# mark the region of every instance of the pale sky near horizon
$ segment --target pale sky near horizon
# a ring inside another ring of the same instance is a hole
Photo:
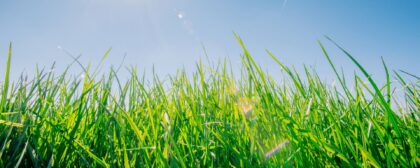
[[[395,0],[339,0],[288,0],[268,1],[234,0],[227,1],[159,0],[64,0],[59,1],[47,0],[1,0],[0,5],[0,77],[3,78],[8,45],[9,41],[13,42],[12,76],[16,77],[24,71],[31,75],[37,66],[46,68],[56,61],[58,72],[73,60],[65,54],[64,49],[76,56],[82,54],[80,59],[85,65],[98,63],[108,48],[112,46],[112,51],[104,63],[105,67],[112,65],[118,66],[126,54],[124,66],[136,66],[141,71],[151,72],[153,65],[158,74],[173,74],[178,68],[184,68],[188,71],[195,69],[195,64],[200,58],[204,59],[203,45],[211,61],[216,61],[227,56],[236,68],[242,51],[232,32],[237,33],[244,41],[246,45],[259,64],[274,76],[279,68],[264,51],[268,49],[287,65],[301,69],[303,64],[314,67],[322,76],[327,77],[333,74],[316,40],[321,40],[326,46],[336,66],[342,67],[347,74],[352,74],[356,68],[349,60],[324,38],[324,34],[331,37],[351,53],[377,78],[382,78],[384,74],[380,58],[383,57],[392,70],[401,69],[420,76],[420,0],[399,1]],[[82,70],[75,65],[71,70],[76,73]]]

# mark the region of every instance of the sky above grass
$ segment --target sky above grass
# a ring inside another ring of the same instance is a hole
[[[96,65],[111,46],[112,50],[103,67],[118,66],[124,59],[123,66],[135,66],[141,71],[151,72],[153,66],[158,74],[173,74],[178,68],[184,68],[188,71],[195,69],[195,63],[201,59],[206,60],[204,47],[210,61],[216,61],[228,57],[234,67],[239,67],[241,50],[234,37],[233,32],[241,36],[251,53],[263,68],[275,76],[279,69],[265,52],[267,48],[287,65],[294,65],[300,72],[303,64],[313,67],[326,79],[333,74],[316,40],[321,40],[326,46],[336,66],[342,67],[346,74],[352,74],[356,68],[349,60],[324,38],[326,34],[349,51],[377,78],[381,78],[385,75],[380,61],[381,55],[393,70],[404,70],[420,76],[420,1],[416,0],[399,1],[395,0],[329,0],[269,1],[220,0],[204,1],[182,0],[77,0],[59,1],[45,0],[29,1],[1,0],[0,5],[0,66],[5,67],[8,43],[13,41],[12,75],[16,77],[23,72],[32,75],[36,67],[48,67],[55,61],[59,72],[73,60],[65,52],[77,56],[81,54],[80,61],[86,65],[90,63]],[[71,71],[79,73],[82,69],[74,65]],[[127,70],[121,70],[122,77],[127,74]],[[4,67],[0,71],[3,77]]]

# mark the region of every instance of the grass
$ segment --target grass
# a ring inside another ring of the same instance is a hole
[[[390,72],[383,61],[386,78],[385,85],[381,86],[373,80],[363,66],[348,52],[336,44],[351,61],[359,68],[361,75],[354,74],[352,84],[346,83],[346,78],[337,71],[331,58],[321,42],[319,44],[340,83],[340,87],[331,86],[321,80],[316,72],[305,67],[304,75],[285,65],[271,53],[266,51],[282,69],[284,81],[280,85],[256,63],[245,47],[241,39],[237,37],[243,49],[241,75],[235,77],[226,61],[211,69],[199,62],[196,70],[190,78],[183,70],[163,81],[156,75],[148,82],[143,76],[139,76],[135,68],[130,69],[131,77],[124,83],[115,75],[117,70],[111,69],[108,75],[99,76],[84,66],[86,78],[79,78],[69,75],[67,71],[61,74],[50,72],[38,71],[34,78],[23,77],[15,83],[9,82],[11,51],[10,45],[5,75],[1,89],[0,140],[0,167],[184,167],[305,167],[309,166],[324,167],[420,167],[420,139],[419,135],[420,95],[420,80],[416,75],[405,72]],[[403,101],[396,100],[392,89],[402,85]],[[109,49],[102,59],[108,57]],[[392,82],[391,75],[396,78]]]

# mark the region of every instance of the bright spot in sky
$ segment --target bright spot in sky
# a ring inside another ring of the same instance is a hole
[[[177,16],[179,19],[183,19],[184,15],[182,13],[178,13]]]

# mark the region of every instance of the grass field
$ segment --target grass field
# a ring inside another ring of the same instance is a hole
[[[1,85],[0,144],[0,167],[205,167],[312,167],[420,167],[420,123],[420,79],[414,74],[389,70],[384,62],[384,81],[377,82],[370,78],[369,73],[347,52],[337,45],[359,69],[358,75],[344,77],[330,58],[323,45],[319,43],[336,76],[339,85],[335,87],[322,81],[314,70],[306,68],[304,73],[300,74],[285,65],[269,52],[267,52],[282,69],[284,81],[278,83],[255,62],[239,38],[239,42],[243,49],[242,63],[243,67],[241,75],[234,75],[227,61],[214,68],[210,68],[200,63],[191,77],[181,70],[177,74],[161,80],[156,74],[149,82],[132,67],[131,78],[124,82],[116,76],[115,69],[111,69],[108,74],[97,76],[86,66],[84,78],[75,77],[67,72],[60,74],[48,71],[38,71],[34,78],[23,77],[15,82],[9,81],[11,55],[12,51],[10,47],[4,80]],[[403,99],[395,99],[394,87],[398,89]]]

